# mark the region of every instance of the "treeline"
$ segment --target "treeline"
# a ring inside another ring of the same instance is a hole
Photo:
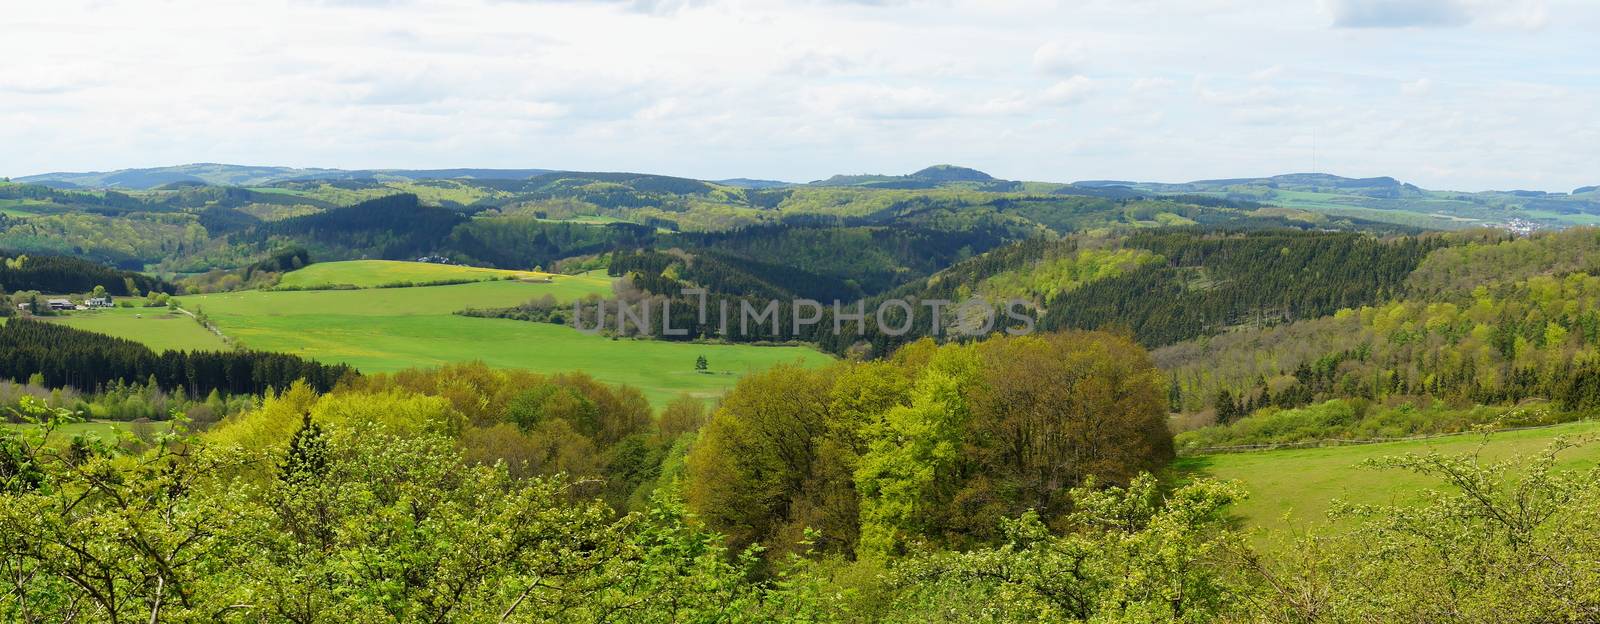
[[[252,395],[224,395],[218,390],[201,397],[190,397],[182,393],[169,393],[148,382],[141,384],[123,384],[117,381],[95,391],[82,391],[69,387],[50,388],[44,385],[42,376],[37,375],[28,382],[16,382],[0,379],[0,422],[17,423],[17,417],[26,402],[32,401],[53,408],[66,409],[84,418],[122,422],[156,422],[169,420],[175,412],[183,414],[194,427],[206,427],[229,415],[258,409],[260,397]]]
[[[477,218],[459,225],[441,242],[440,251],[459,263],[513,269],[547,267],[564,258],[652,246],[656,239],[654,228],[628,223],[613,223],[600,225],[545,221],[535,217],[505,216]]]
[[[228,394],[260,394],[289,387],[298,380],[325,391],[356,371],[344,365],[327,365],[284,354],[250,351],[216,352],[166,351],[158,354],[136,342],[29,319],[14,319],[0,327],[0,367],[0,378],[27,380],[36,376],[45,386],[94,390],[114,384],[144,384],[151,380],[164,391],[183,393],[190,397],[203,397],[215,390]]]
[[[94,262],[69,256],[38,254],[24,254],[0,251],[0,292],[28,290],[56,294],[92,292],[96,286],[103,286],[107,293],[118,296],[140,296],[153,292],[176,294],[175,286],[161,279],[130,271],[123,271]]]
[[[0,199],[20,199],[54,203],[66,207],[70,206],[92,212],[114,214],[145,209],[142,202],[128,194],[112,190],[96,193],[68,190],[61,190],[38,184],[0,184]]]

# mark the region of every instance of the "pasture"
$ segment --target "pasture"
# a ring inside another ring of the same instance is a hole
[[[743,374],[788,361],[814,366],[831,358],[811,348],[679,343],[645,340],[615,340],[552,324],[459,316],[452,313],[468,307],[507,307],[549,294],[564,302],[599,289],[597,277],[558,277],[554,284],[496,281],[446,286],[357,290],[289,291],[250,291],[181,297],[182,305],[190,311],[202,311],[231,338],[249,348],[289,353],[330,363],[345,362],[365,372],[385,372],[457,362],[482,361],[494,367],[517,368],[550,373],[584,371],[603,381],[633,385],[658,406],[681,392],[706,398],[722,394]],[[693,365],[700,354],[707,357],[711,370],[697,373]]]
[[[1365,445],[1207,455],[1179,458],[1176,467],[1181,474],[1241,481],[1250,498],[1234,505],[1233,512],[1246,528],[1261,529],[1257,543],[1280,544],[1299,532],[1314,531],[1328,527],[1327,512],[1333,499],[1366,504],[1408,504],[1417,502],[1423,489],[1442,486],[1440,480],[1391,469],[1373,469],[1359,465],[1367,460],[1410,453],[1424,454],[1433,450],[1448,454],[1463,454],[1482,447],[1482,457],[1489,460],[1536,453],[1559,435],[1574,436],[1600,434],[1600,422],[1588,421],[1545,428],[1500,432],[1485,438],[1480,434],[1464,434],[1434,438]],[[1570,450],[1561,456],[1561,466],[1573,469],[1592,467],[1600,462],[1600,439],[1593,444]]]
[[[72,312],[65,316],[40,318],[72,327],[138,341],[156,351],[173,350],[225,350],[230,348],[221,338],[204,328],[188,315],[168,311],[165,307],[141,308],[114,308]]]

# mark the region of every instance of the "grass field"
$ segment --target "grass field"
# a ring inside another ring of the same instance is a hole
[[[595,292],[609,293],[609,279],[602,275],[565,276],[528,271],[516,271],[414,262],[379,260],[360,260],[339,262],[319,263],[285,274],[280,281],[281,286],[306,288],[315,286],[348,285],[366,288],[402,282],[418,283],[451,280],[552,279],[565,285],[588,286]]]
[[[49,212],[55,205],[51,203],[25,199],[0,199],[0,214],[15,217],[26,217],[35,216]]]
[[[1181,458],[1177,465],[1181,473],[1241,481],[1251,497],[1235,506],[1233,511],[1245,527],[1266,529],[1258,541],[1278,544],[1295,532],[1326,526],[1328,505],[1335,497],[1352,502],[1374,504],[1415,502],[1419,491],[1442,484],[1434,479],[1394,470],[1378,470],[1358,466],[1365,460],[1414,452],[1422,454],[1434,449],[1450,455],[1473,451],[1484,441],[1481,435],[1465,434],[1456,436],[1369,445],[1211,455]],[[1496,459],[1539,451],[1558,435],[1600,434],[1600,422],[1589,421],[1539,429],[1504,432],[1493,435],[1482,453],[1486,459]],[[1568,451],[1564,456],[1564,467],[1588,467],[1600,462],[1600,443]]]
[[[549,372],[584,371],[604,381],[636,386],[657,406],[683,391],[701,397],[716,396],[733,385],[742,373],[764,369],[781,362],[822,363],[831,358],[810,348],[736,345],[702,345],[643,340],[614,340],[551,324],[457,316],[452,312],[469,307],[506,307],[551,293],[563,301],[595,290],[594,280],[559,276],[554,284],[502,281],[446,286],[360,290],[291,291],[252,291],[181,297],[186,310],[203,310],[220,329],[249,348],[291,353],[327,362],[344,362],[370,373],[479,360],[492,366]],[[711,374],[695,372],[693,363],[700,354],[708,358]]]
[[[86,437],[108,439],[118,436],[118,432],[127,432],[132,430],[135,424],[127,422],[99,421],[86,421],[67,424],[60,427],[53,432],[50,439],[51,444],[61,441],[69,440],[75,436],[82,435]],[[20,428],[34,426],[25,423],[19,424],[0,422],[0,427]],[[168,423],[149,423],[153,431],[163,431]]]
[[[368,317],[381,316],[447,315],[466,308],[485,308],[514,306],[548,294],[563,302],[569,302],[588,293],[610,293],[610,285],[597,278],[578,276],[559,276],[554,283],[535,283],[500,280],[456,285],[358,290],[288,291],[245,291],[180,297],[181,304],[190,311],[202,309],[227,330],[226,322],[237,317],[258,317],[320,315],[356,316]]]
[[[136,340],[157,351],[170,350],[225,350],[230,348],[221,338],[202,327],[192,317],[179,313],[170,313],[163,307],[153,308],[116,308],[74,312],[62,317],[45,317],[50,321],[80,329]]]

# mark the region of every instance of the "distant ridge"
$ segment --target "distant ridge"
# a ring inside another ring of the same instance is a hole
[[[503,179],[520,180],[552,172],[547,169],[495,169],[473,168],[437,169],[374,169],[354,170],[237,165],[214,163],[194,163],[176,166],[126,169],[102,172],[55,172],[14,178],[15,182],[34,183],[61,189],[96,188],[147,190],[174,184],[204,184],[224,186],[260,186],[287,181],[310,180],[407,180],[430,179]]]

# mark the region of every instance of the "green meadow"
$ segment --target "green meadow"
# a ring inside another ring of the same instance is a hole
[[[459,285],[358,290],[250,291],[181,297],[185,309],[204,312],[226,335],[249,348],[290,353],[322,361],[346,363],[368,373],[480,360],[491,366],[549,372],[584,371],[603,381],[637,386],[657,406],[682,392],[706,398],[722,394],[743,374],[790,361],[813,366],[831,358],[809,347],[694,344],[644,340],[615,340],[552,324],[459,316],[452,313],[465,308],[507,307],[549,294],[562,301],[610,288],[603,278],[591,276],[556,276],[556,282],[491,281]],[[710,371],[697,373],[693,365],[700,354],[708,359]]]
[[[1600,422],[1588,421],[1537,429],[1516,430],[1492,434],[1486,439],[1482,434],[1467,434],[1378,444],[1208,455],[1180,458],[1176,468],[1186,475],[1214,477],[1242,482],[1250,497],[1234,505],[1233,512],[1246,528],[1264,529],[1257,541],[1278,545],[1296,534],[1329,526],[1327,512],[1333,499],[1365,504],[1409,504],[1419,501],[1418,495],[1424,489],[1444,486],[1436,479],[1391,469],[1376,469],[1361,466],[1364,461],[1409,453],[1423,454],[1434,450],[1446,454],[1461,454],[1481,449],[1481,457],[1492,460],[1538,452],[1559,435],[1575,436],[1600,434]],[[1563,468],[1589,468],[1600,462],[1600,440],[1593,444],[1569,450],[1561,456]]]
[[[552,275],[551,282],[498,279],[501,274],[547,277],[543,274],[400,262],[359,261],[317,264],[286,275],[283,283],[385,283],[453,278],[463,275],[487,275],[491,280],[457,285],[347,290],[249,291],[184,296],[179,299],[185,310],[203,313],[231,339],[248,348],[295,354],[325,362],[349,364],[365,372],[383,372],[480,360],[491,366],[549,372],[584,371],[603,381],[633,385],[658,406],[681,392],[707,398],[720,395],[735,383],[740,375],[782,363],[820,364],[832,358],[809,347],[677,343],[651,340],[616,340],[550,324],[454,315],[462,309],[508,307],[550,295],[565,303],[590,294],[609,294],[611,280],[601,272],[579,275]],[[230,347],[186,315],[167,312],[165,308],[112,309],[74,312],[53,322],[134,340],[156,349],[216,350]],[[709,371],[696,371],[694,365],[701,354],[708,358]]]
[[[50,203],[24,199],[0,199],[0,213],[7,216],[24,218],[46,213],[54,206]]]
[[[230,348],[221,338],[204,328],[188,315],[170,312],[164,307],[148,308],[116,308],[73,312],[63,317],[46,317],[51,321],[76,328],[136,340],[157,351],[170,350],[224,350]]]
[[[484,281],[502,279],[551,280],[576,288],[586,288],[603,294],[609,291],[609,279],[604,274],[571,276],[528,271],[518,271],[414,262],[382,260],[361,260],[312,264],[305,268],[284,275],[279,286],[303,288],[336,285],[352,285],[362,289],[403,282],[419,283],[452,280],[471,280]]]
[[[565,303],[590,293],[610,293],[609,283],[585,276],[557,276],[557,282],[545,283],[498,280],[454,285],[352,290],[260,291],[242,291],[178,297],[181,306],[192,312],[203,310],[226,331],[229,323],[242,318],[323,315],[367,317],[384,317],[430,315],[448,315],[466,308],[509,307],[549,295]]]

